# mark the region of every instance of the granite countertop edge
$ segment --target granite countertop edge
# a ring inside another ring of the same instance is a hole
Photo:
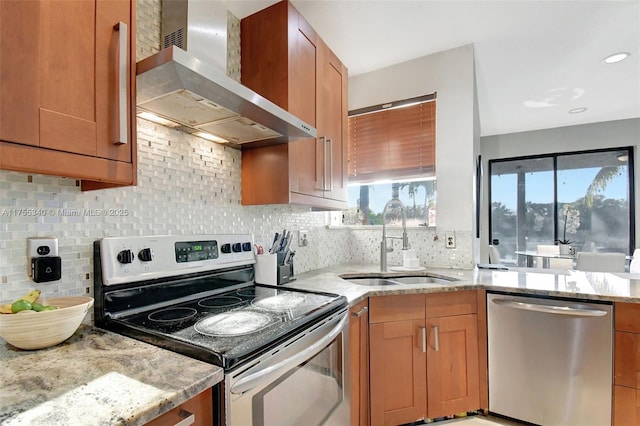
[[[0,424],[8,426],[23,425],[77,424],[103,426],[110,425],[139,426],[178,406],[203,391],[214,386],[224,379],[222,368],[108,331],[82,324],[73,336],[61,344],[48,348],[30,351],[18,349],[0,339],[0,361],[4,367],[0,371]]]
[[[592,301],[640,303],[640,274],[587,272],[528,268],[512,268],[505,270],[475,269],[471,270],[438,268],[427,268],[421,271],[411,272],[380,272],[377,265],[345,263],[311,271],[298,275],[295,280],[284,285],[287,287],[330,292],[346,296],[350,307],[369,297],[404,294],[418,294],[467,290],[481,290],[540,296],[551,296]],[[436,285],[404,284],[385,286],[365,286],[353,284],[346,280],[350,277],[398,277],[400,276],[427,276],[456,279],[449,284]]]

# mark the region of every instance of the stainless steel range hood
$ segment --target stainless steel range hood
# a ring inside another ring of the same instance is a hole
[[[162,36],[168,47],[137,63],[137,111],[149,112],[180,125],[182,129],[191,133],[207,132],[243,148],[289,142],[301,138],[314,138],[318,134],[315,128],[226,75],[227,43],[227,16],[226,3],[218,0],[212,2],[179,0],[163,0]],[[176,45],[187,46],[187,52]]]

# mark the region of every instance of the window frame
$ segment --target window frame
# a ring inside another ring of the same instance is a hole
[[[487,187],[487,213],[488,225],[487,244],[491,245],[493,232],[492,225],[492,186],[491,182],[493,174],[493,165],[497,163],[551,158],[553,163],[553,206],[554,228],[554,241],[558,241],[558,227],[556,222],[558,217],[558,170],[557,165],[559,157],[587,154],[607,153],[625,150],[629,153],[627,162],[628,168],[629,191],[628,198],[629,206],[628,210],[629,236],[627,249],[629,254],[633,254],[635,247],[635,184],[634,161],[634,146],[623,146],[625,147],[606,148],[563,152],[493,159],[488,160]]]

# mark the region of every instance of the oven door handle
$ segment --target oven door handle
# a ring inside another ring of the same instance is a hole
[[[346,313],[336,326],[325,336],[320,339],[307,348],[281,361],[238,380],[231,387],[230,392],[234,394],[241,394],[250,390],[259,383],[266,380],[270,381],[273,376],[278,376],[292,368],[309,359],[334,340],[343,330],[348,319]]]

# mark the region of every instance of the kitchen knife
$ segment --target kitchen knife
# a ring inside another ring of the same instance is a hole
[[[292,263],[293,258],[296,252],[295,251],[291,251],[288,255],[286,259],[285,260],[285,264],[288,264]]]
[[[286,229],[283,231],[277,252],[280,253],[284,252],[284,249],[287,242],[287,237],[288,237]]]
[[[272,246],[269,250],[269,253],[273,254],[274,253],[275,253],[279,246],[279,233],[276,232]]]
[[[285,234],[283,233],[281,234],[279,234],[279,236],[277,240],[274,245],[274,253],[276,253],[280,252],[280,247],[281,249],[283,238],[284,240]]]
[[[287,240],[286,244],[284,248],[284,251],[285,253],[288,252],[291,244],[292,239],[293,239],[292,233],[290,230],[287,234]]]

